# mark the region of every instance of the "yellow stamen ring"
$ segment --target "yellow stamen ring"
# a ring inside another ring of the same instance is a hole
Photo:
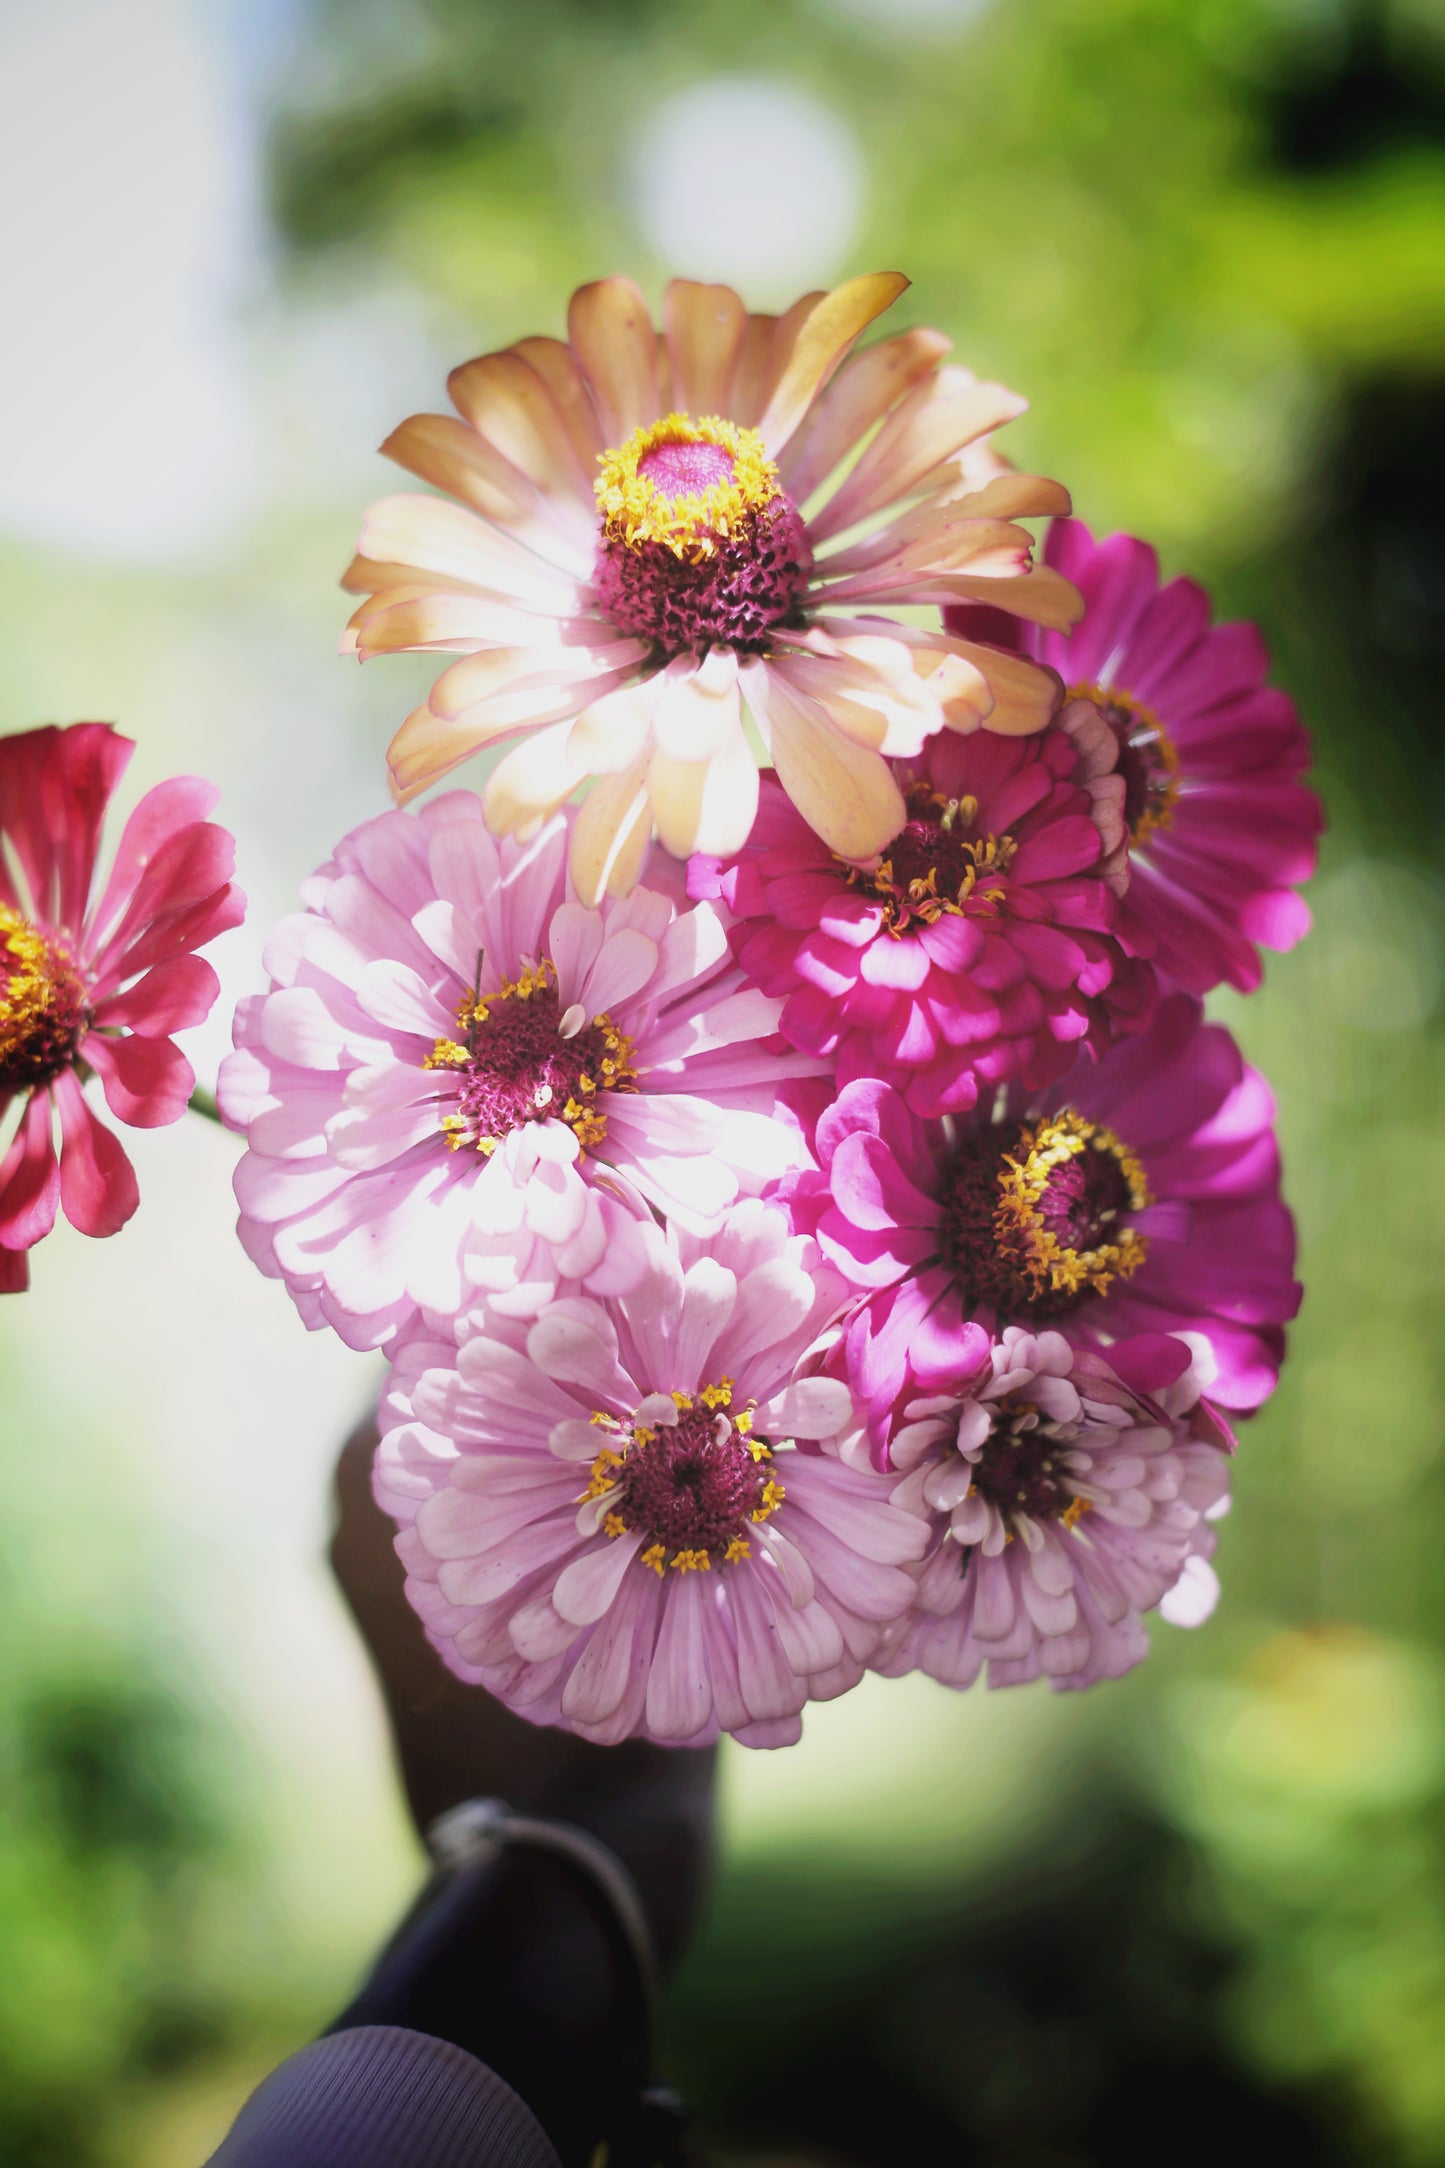
[[[601,1011],[571,1039],[573,1045],[585,1044],[589,1067],[578,1070],[568,1083],[567,1096],[559,1106],[548,1084],[546,1101],[527,1106],[518,1099],[516,1114],[501,1127],[480,1130],[466,1112],[452,1111],[442,1117],[440,1126],[453,1150],[469,1145],[484,1157],[491,1157],[516,1121],[543,1116],[559,1119],[571,1127],[585,1151],[604,1142],[608,1124],[598,1094],[637,1089],[639,1073],[632,1060],[636,1045]],[[439,1037],[421,1065],[428,1071],[485,1072],[486,1056],[480,1035],[501,1004],[529,1005],[538,1001],[556,1003],[557,974],[551,958],[525,966],[516,980],[503,978],[499,989],[484,996],[469,988],[454,1011],[461,1038]],[[536,1028],[545,1036],[549,1026],[540,1016]],[[553,1040],[552,1052],[569,1042]]]
[[[624,1472],[631,1452],[644,1452],[666,1436],[666,1428],[634,1424],[598,1409],[588,1420],[609,1435],[591,1462],[588,1484],[579,1501],[583,1505],[609,1501],[599,1523],[602,1534],[613,1541],[633,1531],[638,1504]],[[681,1416],[704,1410],[717,1415],[724,1429],[742,1447],[755,1468],[772,1459],[772,1447],[750,1434],[755,1402],[731,1415],[734,1381],[725,1377],[692,1393],[676,1390],[669,1395]],[[751,1555],[751,1543],[737,1528],[723,1545],[721,1536],[707,1545],[684,1543],[671,1547],[658,1538],[639,1553],[638,1563],[662,1576],[667,1570],[680,1573],[712,1571],[714,1564],[736,1564]],[[786,1486],[771,1475],[764,1479],[747,1519],[759,1526],[772,1518],[786,1501]]]
[[[1119,766],[1130,788],[1142,793],[1129,827],[1131,845],[1138,848],[1153,834],[1171,826],[1180,788],[1180,755],[1155,712],[1125,690],[1084,682],[1069,688],[1065,699],[1083,698],[1097,707],[1113,727],[1120,744]],[[1131,781],[1125,762],[1128,755],[1138,764],[1135,778]]]
[[[782,493],[777,467],[768,457],[759,432],[712,415],[696,418],[675,411],[656,423],[637,428],[624,443],[599,455],[600,473],[594,488],[606,538],[636,549],[650,543],[658,543],[680,559],[697,565],[716,554],[718,542],[734,534]],[[665,445],[710,444],[729,456],[732,471],[695,493],[673,496],[639,470],[649,454]]]
[[[44,932],[14,908],[0,902],[0,1077],[7,1092],[46,1082],[71,1060],[88,1021],[84,986],[64,938]]]
[[[1091,1148],[1115,1159],[1126,1183],[1129,1211],[1140,1212],[1152,1201],[1144,1171],[1136,1155],[1111,1131],[1069,1110],[1025,1128],[1014,1154],[1005,1158],[999,1176],[1000,1197],[994,1219],[999,1248],[1013,1261],[1034,1294],[1105,1293],[1115,1278],[1129,1278],[1147,1257],[1147,1238],[1128,1227],[1116,1239],[1082,1251],[1065,1246],[1045,1223],[1038,1208],[1056,1169]]]

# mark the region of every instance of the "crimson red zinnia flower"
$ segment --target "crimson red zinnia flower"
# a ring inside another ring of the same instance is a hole
[[[139,802],[125,826],[109,878],[96,901],[91,899],[102,820],[135,746],[106,723],[40,728],[0,740],[0,1125],[15,1107],[20,1117],[0,1162],[0,1292],[19,1292],[28,1285],[27,1253],[53,1226],[58,1206],[82,1233],[103,1237],[119,1231],[139,1202],[135,1175],[123,1148],[85,1100],[84,1081],[98,1075],[110,1113],[131,1126],[153,1128],[179,1118],[195,1085],[192,1068],[169,1034],[204,1020],[220,990],[214,970],[192,951],[244,917],[244,897],[231,881],[235,847],[229,833],[205,819],[218,793],[201,779],[182,777],[160,784]],[[61,1148],[58,1162],[52,1136],[53,1116],[60,1118]]]

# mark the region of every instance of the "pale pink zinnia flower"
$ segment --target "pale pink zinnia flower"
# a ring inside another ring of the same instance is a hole
[[[970,1685],[986,1663],[990,1686],[1009,1686],[1047,1675],[1056,1687],[1083,1687],[1130,1670],[1148,1650],[1142,1615],[1157,1608],[1175,1624],[1198,1624],[1213,1607],[1218,1587],[1208,1560],[1214,1544],[1211,1521],[1226,1505],[1231,1432],[1201,1395],[1213,1372],[1204,1340],[1156,1335],[1116,1342],[1105,1355],[1072,1347],[1060,1334],[1009,1327],[993,1346],[983,1368],[963,1380],[926,1376],[923,1395],[908,1405],[891,1444],[894,1464],[909,1471],[894,1501],[935,1514],[941,1537],[919,1579],[918,1608],[876,1667],[894,1675],[917,1668],[957,1688]]]
[[[448,1664],[534,1722],[560,1725],[602,1744],[639,1734],[667,1744],[705,1744],[725,1731],[756,1747],[797,1740],[804,1703],[848,1690],[915,1593],[908,1571],[929,1542],[926,1518],[889,1501],[894,1479],[836,1457],[856,1441],[859,1414],[847,1385],[813,1373],[813,1347],[844,1291],[808,1241],[789,1236],[783,1216],[755,1201],[739,1206],[710,1240],[648,1228],[646,1273],[630,1293],[604,1303],[569,1294],[529,1325],[484,1311],[460,1345],[405,1345],[382,1401],[376,1496],[397,1521],[410,1598]]]
[[[263,1272],[283,1278],[309,1325],[331,1324],[352,1347],[386,1346],[423,1311],[449,1319],[482,1289],[507,1308],[533,1315],[563,1277],[612,1290],[641,1262],[632,1233],[649,1206],[702,1227],[792,1165],[796,1133],[773,1120],[777,1082],[817,1063],[770,1043],[780,1005],[742,985],[718,914],[646,888],[586,910],[567,891],[568,816],[554,817],[530,843],[493,839],[474,794],[454,791],[415,812],[391,811],[353,831],[302,890],[308,911],[280,923],[265,951],[273,989],[238,1005],[235,1052],[223,1066],[219,1093],[225,1118],[249,1137],[236,1177],[243,1241]]]
[[[144,795],[125,825],[109,878],[97,898],[93,892],[102,821],[135,746],[105,723],[84,723],[46,727],[0,739],[0,1127],[14,1109],[20,1118],[0,1156],[0,1293],[28,1286],[27,1252],[52,1229],[59,1207],[80,1232],[97,1237],[117,1233],[139,1203],[134,1170],[116,1136],[96,1117],[82,1084],[98,1075],[110,1114],[138,1129],[169,1124],[185,1112],[196,1078],[170,1034],[203,1021],[220,990],[214,970],[192,951],[244,917],[245,899],[231,881],[235,846],[228,832],[205,820],[219,794],[205,781],[181,776]],[[52,1136],[57,1117],[62,1140],[58,1164]]]
[[[583,901],[633,886],[653,827],[673,854],[736,851],[747,837],[758,798],[757,764],[742,722],[744,703],[790,797],[827,844],[848,858],[870,858],[903,823],[903,803],[887,758],[916,756],[938,728],[1034,732],[1057,706],[1057,677],[1022,657],[878,613],[971,600],[1062,630],[1078,616],[1079,596],[1055,571],[1031,565],[1032,538],[1018,519],[1068,510],[1059,484],[1009,471],[983,441],[1025,407],[1013,393],[942,361],[948,342],[932,330],[910,329],[848,358],[856,339],[906,287],[902,276],[878,273],[802,299],[780,318],[750,314],[729,288],[673,281],[657,332],[638,288],[622,277],[585,286],[571,299],[568,341],[534,337],[453,370],[448,386],[459,416],[414,415],[382,447],[397,462],[457,500],[398,495],[371,508],[345,585],[369,596],[352,618],[347,642],[362,657],[411,648],[459,653],[397,735],[388,756],[395,790],[405,800],[481,748],[520,736],[487,785],[487,817],[500,834],[523,831],[595,777],[572,839],[572,875]]]

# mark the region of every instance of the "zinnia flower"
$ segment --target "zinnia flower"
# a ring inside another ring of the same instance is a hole
[[[885,1083],[853,1081],[816,1123],[818,1167],[786,1184],[795,1216],[868,1299],[847,1332],[847,1373],[868,1402],[876,1439],[911,1376],[975,1359],[978,1342],[970,1327],[1057,1326],[1071,1342],[1098,1345],[1138,1333],[1197,1332],[1208,1338],[1220,1371],[1212,1395],[1231,1410],[1253,1408],[1273,1390],[1283,1353],[1283,1324],[1298,1308],[1292,1219],[1281,1201],[1271,1093],[1222,1026],[1204,1023],[1194,999],[1177,993],[1163,1002],[1149,1031],[1117,1043],[1097,1064],[1083,1057],[1065,1079],[1036,1096],[1008,1085],[969,1115],[924,1122]]]
[[[1148,1652],[1141,1615],[1157,1608],[1175,1624],[1199,1624],[1217,1600],[1211,1520],[1227,1503],[1231,1432],[1201,1395],[1214,1368],[1205,1342],[1158,1336],[1120,1341],[1103,1356],[1073,1347],[1060,1333],[1006,1328],[981,1371],[966,1379],[930,1378],[893,1439],[894,1464],[910,1472],[894,1494],[895,1503],[932,1508],[943,1533],[919,1578],[917,1609],[874,1667],[895,1676],[917,1668],[955,1687],[968,1687],[987,1663],[989,1686],[1011,1686],[1046,1675],[1056,1688],[1079,1688],[1126,1673]]]
[[[220,990],[212,966],[191,952],[244,917],[244,897],[231,881],[235,849],[229,833],[205,820],[219,794],[199,778],[174,778],[145,794],[126,822],[109,878],[97,899],[92,894],[102,821],[135,746],[104,723],[81,723],[64,728],[50,726],[0,739],[0,1123],[14,1107],[20,1118],[0,1163],[0,1292],[18,1292],[28,1285],[27,1252],[53,1228],[58,1206],[81,1233],[109,1237],[127,1222],[139,1201],[134,1171],[117,1137],[96,1117],[82,1086],[98,1075],[110,1114],[132,1127],[170,1124],[184,1112],[196,1078],[170,1034],[204,1020]],[[52,1137],[55,1117],[62,1137],[58,1164]]]
[[[771,1045],[779,1005],[742,985],[717,911],[646,889],[588,911],[567,894],[568,816],[556,816],[529,843],[492,838],[474,794],[454,791],[416,812],[391,811],[353,831],[302,891],[309,909],[277,927],[265,952],[273,990],[238,1005],[235,1046],[220,1075],[221,1110],[249,1139],[236,1176],[243,1243],[264,1272],[284,1280],[308,1324],[330,1323],[353,1348],[387,1345],[424,1310],[447,1319],[485,1289],[504,1307],[535,1314],[563,1277],[611,1291],[642,1263],[632,1233],[648,1205],[702,1227],[795,1163],[796,1133],[773,1120],[776,1082],[817,1063]]]
[[[907,819],[871,865],[849,865],[831,852],[768,778],[748,846],[731,860],[693,859],[691,893],[721,896],[739,923],[729,937],[750,981],[785,999],[780,1028],[799,1048],[835,1058],[840,1084],[864,1075],[888,1079],[925,1116],[973,1106],[982,1087],[1014,1077],[1037,1090],[1067,1070],[1083,1041],[1099,1052],[1117,1031],[1147,1024],[1155,992],[1152,972],[1127,958],[1110,934],[1128,875],[1123,779],[1115,771],[1117,741],[1090,703],[1078,700],[1041,733],[1023,738],[945,733],[931,739],[915,762],[895,764]]]
[[[487,816],[499,834],[522,832],[596,777],[573,836],[572,875],[582,901],[629,890],[654,827],[674,855],[739,849],[757,803],[757,765],[741,719],[744,701],[788,794],[831,849],[866,860],[899,830],[905,814],[886,756],[914,757],[939,727],[1033,732],[1057,706],[1058,679],[1022,657],[877,613],[971,599],[1062,629],[1078,614],[1078,596],[1053,570],[1031,566],[1032,538],[1018,519],[1069,509],[1058,484],[1005,470],[983,441],[1025,406],[1014,394],[941,361],[948,343],[934,331],[912,329],[844,358],[908,282],[880,273],[801,300],[781,318],[751,315],[730,289],[677,280],[668,287],[661,334],[630,280],[604,279],[572,296],[568,342],[533,337],[457,368],[448,383],[459,416],[414,415],[384,445],[387,456],[457,500],[409,494],[380,501],[369,513],[345,585],[370,597],[353,615],[347,641],[361,657],[415,648],[460,654],[397,734],[388,755],[394,787],[404,801],[479,749],[522,734],[486,787]]]
[[[1119,742],[1131,844],[1131,880],[1120,918],[1120,936],[1135,953],[1151,955],[1161,975],[1199,995],[1224,981],[1247,993],[1261,983],[1260,946],[1287,950],[1310,928],[1309,911],[1294,889],[1312,875],[1323,815],[1317,797],[1298,780],[1310,761],[1310,742],[1288,697],[1264,683],[1269,659],[1256,626],[1242,621],[1212,626],[1209,598],[1195,582],[1180,578],[1160,587],[1157,554],[1146,543],[1121,533],[1096,543],[1086,525],[1068,518],[1050,526],[1045,561],[1078,585],[1088,604],[1076,630],[1023,627],[1016,618],[963,606],[945,611],[945,623],[975,638],[999,640],[1054,667],[1074,694],[1094,701]]]
[[[902,1616],[914,1593],[907,1566],[924,1555],[927,1522],[889,1500],[892,1479],[839,1460],[859,1415],[846,1384],[811,1373],[813,1344],[846,1290],[779,1213],[753,1201],[737,1208],[712,1238],[646,1229],[647,1270],[631,1292],[605,1303],[568,1293],[531,1324],[482,1311],[459,1346],[406,1345],[382,1401],[376,1496],[398,1522],[409,1597],[448,1664],[534,1722],[557,1724],[603,1744],[640,1734],[665,1743],[705,1744],[725,1730],[754,1747],[795,1742],[805,1702],[833,1697],[857,1683],[886,1623]]]

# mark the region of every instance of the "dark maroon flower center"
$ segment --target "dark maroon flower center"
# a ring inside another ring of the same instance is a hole
[[[692,563],[658,540],[633,543],[605,536],[599,548],[593,575],[601,606],[622,633],[655,643],[665,655],[705,651],[715,644],[746,653],[765,652],[773,629],[795,618],[813,561],[800,517],[787,498],[777,498],[761,509],[749,512],[736,531],[717,537],[711,554]]]
[[[933,924],[946,914],[960,914],[967,904],[997,904],[1005,894],[1004,876],[1017,847],[1011,835],[982,832],[978,826],[979,808],[976,798],[950,799],[923,783],[910,788],[907,799],[909,818],[871,869],[849,868],[848,883],[883,903],[885,930],[899,935],[916,925]]]
[[[1154,831],[1170,825],[1179,784],[1179,759],[1175,748],[1152,711],[1123,691],[1084,685],[1072,688],[1068,696],[1090,699],[1112,731],[1118,747],[1116,770],[1125,780],[1124,816],[1133,846],[1142,845]]]
[[[63,937],[47,933],[9,906],[0,904],[0,1097],[46,1085],[72,1065],[91,1021],[85,986]]]
[[[598,1418],[605,1439],[594,1463],[587,1497],[606,1500],[602,1528],[613,1539],[632,1532],[643,1537],[639,1561],[657,1572],[710,1570],[749,1556],[751,1531],[778,1511],[786,1492],[772,1472],[772,1446],[751,1432],[751,1406],[733,1414],[730,1378],[691,1393],[672,1393],[676,1421],[635,1421],[629,1429],[612,1418]]]
[[[509,1133],[528,1122],[555,1119],[569,1125],[585,1148],[599,1144],[606,1135],[606,1094],[637,1089],[637,1072],[631,1064],[632,1043],[604,1013],[590,1019],[561,1011],[554,968],[547,958],[481,999],[469,993],[458,1007],[459,1040],[438,1040],[424,1066],[456,1074],[459,1086],[440,1124],[454,1150],[468,1145],[488,1157]]]
[[[1064,1456],[1066,1447],[1036,1409],[1025,1404],[1011,1408],[1006,1401],[974,1467],[973,1489],[1005,1519],[1021,1514],[1038,1521],[1056,1518],[1076,1519],[1085,1506],[1069,1487]]]
[[[1045,1120],[1004,1122],[965,1134],[942,1170],[938,1255],[951,1274],[965,1313],[984,1306],[1037,1323],[1062,1317],[1138,1269],[1147,1252],[1147,1240],[1127,1223],[1149,1202],[1146,1178],[1134,1154],[1112,1133],[1067,1110]]]

